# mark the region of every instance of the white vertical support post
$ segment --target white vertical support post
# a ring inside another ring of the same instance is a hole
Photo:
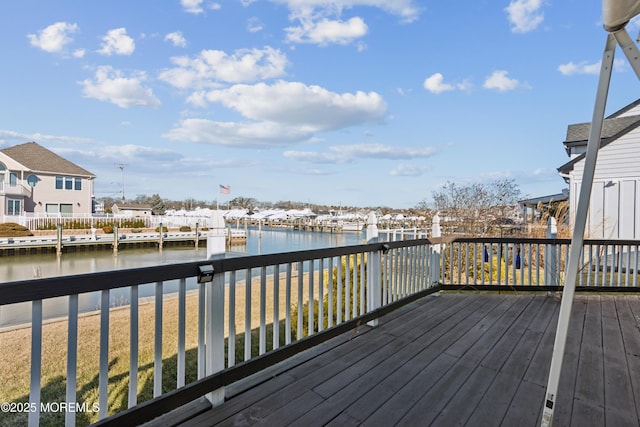
[[[228,366],[230,367],[235,365],[236,361],[235,347],[236,337],[236,322],[235,318],[236,296],[236,270],[230,272],[229,283],[229,314],[228,323],[229,327],[228,340]]]
[[[437,284],[440,278],[440,261],[441,243],[432,245],[431,249],[430,276],[430,282],[429,286],[432,287]],[[435,213],[437,214],[433,217],[432,224],[431,237],[435,239],[440,238],[441,234],[440,219],[439,214]]]
[[[182,277],[179,281],[178,300],[178,341],[177,364],[177,387],[179,388],[185,386],[186,370],[186,279]]]
[[[28,422],[28,427],[38,427],[40,418],[41,386],[42,334],[42,300],[32,301],[32,328],[31,345],[30,390],[29,403],[35,406],[34,411],[29,411]]]
[[[68,310],[68,340],[67,345],[66,400],[67,404],[75,404],[76,400],[76,386],[77,364],[78,323],[78,294],[69,295]],[[74,427],[76,419],[75,411],[65,411],[65,427]]]
[[[273,276],[273,326],[272,345],[273,349],[277,349],[279,346],[279,330],[280,314],[279,310],[280,302],[280,287],[279,289],[280,281],[280,267],[277,263],[274,267]]]
[[[369,252],[369,261],[367,267],[367,281],[368,285],[367,306],[367,311],[372,311],[381,307],[382,295],[381,260],[381,256],[380,251]],[[374,212],[370,212],[367,220],[366,239],[367,243],[377,243],[379,240],[379,233],[377,225],[377,219]],[[377,318],[367,323],[373,327],[377,326],[379,322]]]
[[[206,334],[206,283],[198,283],[198,339],[197,362],[198,379],[203,379],[206,375],[206,340],[205,342]]]
[[[137,404],[138,369],[138,347],[139,349],[138,337],[139,313],[138,284],[130,287],[130,358],[129,381],[128,406],[130,408]]]
[[[545,427],[552,425],[565,348],[575,289],[575,285],[584,239],[584,235],[596,163],[599,149],[605,110],[616,45],[616,39],[609,33],[602,59],[596,98],[587,147],[586,157],[578,202],[572,240],[570,250],[563,295],[561,303],[550,369],[543,410],[541,425]]]
[[[206,345],[206,374],[210,375],[224,369],[224,272],[214,273],[213,280],[206,285],[206,335],[205,339]],[[207,239],[207,253],[208,259],[215,259],[224,258],[226,249],[225,236],[225,223],[221,211],[215,211],[212,219],[213,229]],[[222,404],[225,398],[225,388],[222,387],[207,394],[208,400],[215,406]]]
[[[109,290],[101,290],[101,297],[100,322],[99,368],[99,419],[105,418],[108,414],[108,370],[109,360],[108,356],[109,338],[109,320],[110,294]]]
[[[262,266],[260,273],[260,303],[259,301],[260,308],[259,317],[260,315],[259,338],[259,355],[266,353],[266,288],[267,290],[266,281],[266,266]]]
[[[545,244],[544,274],[545,286],[553,286],[559,284],[557,271],[556,267],[557,263],[557,246],[554,244]],[[557,225],[554,217],[549,217],[548,222],[546,236],[547,239],[557,239]]]
[[[158,398],[162,393],[162,343],[163,339],[162,335],[163,313],[163,282],[160,281],[155,283],[155,300],[154,323],[154,381],[153,396]]]

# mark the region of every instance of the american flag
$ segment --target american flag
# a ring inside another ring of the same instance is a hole
[[[224,185],[220,184],[219,187],[219,193],[224,194],[230,194],[230,185]]]

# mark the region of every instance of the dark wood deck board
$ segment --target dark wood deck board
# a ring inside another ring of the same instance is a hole
[[[604,407],[604,376],[602,340],[601,309],[599,296],[595,295],[586,297],[588,302],[586,311],[585,320],[582,332],[583,337],[581,347],[578,365],[578,371],[575,389],[575,398],[600,407]]]
[[[186,422],[189,426],[240,425],[330,425],[334,426],[449,425],[539,425],[560,302],[558,298],[547,295],[445,294],[435,297],[427,297],[381,319],[379,326],[370,330],[363,329],[355,338],[344,336],[342,342],[276,374],[273,378]],[[640,383],[640,298],[634,295],[617,296],[578,295],[574,303],[554,421],[559,425],[637,425]]]

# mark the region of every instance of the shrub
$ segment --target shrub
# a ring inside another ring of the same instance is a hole
[[[28,228],[20,225],[16,223],[4,223],[0,225],[0,237],[16,237],[31,236],[33,235]]]
[[[105,234],[111,234],[114,232],[114,228],[113,224],[107,224],[103,226],[102,229]]]
[[[189,226],[181,226],[179,229],[180,232],[189,232],[191,231],[191,227]]]
[[[162,232],[168,232],[168,228],[166,226],[162,226]],[[156,227],[155,230],[156,232],[160,232],[160,227]]]

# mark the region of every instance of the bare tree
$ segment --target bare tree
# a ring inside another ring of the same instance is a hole
[[[514,179],[503,179],[487,183],[474,183],[461,186],[449,181],[432,194],[434,207],[454,226],[456,232],[475,235],[483,233],[491,221],[504,218],[510,208],[515,206],[520,196],[520,190]],[[420,206],[426,206],[426,202],[422,201]]]

